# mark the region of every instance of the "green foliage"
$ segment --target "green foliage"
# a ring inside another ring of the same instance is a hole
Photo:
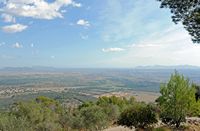
[[[182,22],[182,23],[186,29],[192,37],[193,42],[198,43],[200,43],[200,1],[198,0],[157,0],[161,2],[161,8],[168,8],[170,9],[172,14],[173,14],[172,18],[173,22],[178,23],[178,22]]]
[[[8,114],[9,113],[3,113],[1,114],[0,115],[0,131],[33,131],[33,130],[30,126],[29,128],[29,124],[26,118],[17,118],[16,116]]]
[[[111,96],[112,97],[102,96],[104,97],[100,97],[97,102],[97,105],[105,105],[109,104],[118,105],[119,107],[123,106],[123,105],[128,103],[128,102],[125,98],[121,97]]]
[[[192,90],[193,94],[192,92],[190,99],[191,97],[190,101],[188,113],[187,115],[190,116],[195,116],[199,117],[200,115],[200,101],[198,100],[196,100],[196,93],[200,92],[199,91],[199,86],[198,86],[194,84],[192,84]]]
[[[184,122],[186,116],[190,110],[192,103],[194,103],[195,99],[194,98],[194,90],[191,86],[188,79],[185,79],[183,75],[178,74],[178,72],[175,72],[175,74],[172,74],[170,79],[168,83],[164,85],[161,85],[161,89],[160,91],[161,95],[159,99],[158,100],[161,110],[161,116],[160,116],[163,122],[166,123],[179,127],[181,122]]]
[[[73,129],[81,130],[86,129],[88,128],[84,125],[82,116],[79,115],[81,114],[78,114],[72,117],[71,118],[71,123],[70,127]],[[92,124],[92,123],[91,122],[91,124]]]
[[[120,114],[120,111],[118,106],[117,105],[109,104],[111,105],[104,106],[102,107],[103,111],[104,112],[106,112],[104,113],[108,116],[108,120],[110,124],[116,123]]]
[[[105,128],[109,125],[111,125],[114,123],[116,123],[120,114],[120,109],[124,108],[133,104],[136,103],[134,97],[132,97],[129,99],[113,96],[111,97],[103,97],[99,98],[97,102],[85,102],[82,104],[77,108],[73,109],[69,108],[60,118],[60,123],[64,129],[73,130],[73,129],[78,130],[101,130]]]
[[[106,106],[112,104],[110,105],[115,105],[119,107],[120,111],[123,111],[126,107],[135,103],[135,99],[136,98],[132,97],[129,99],[127,99],[123,97],[119,97],[113,96],[109,97],[103,96],[104,97],[100,97],[97,102],[97,105],[102,106]]]
[[[195,87],[196,92],[195,93],[195,97],[196,101],[200,100],[200,86],[195,84],[193,84],[194,89]]]
[[[95,105],[96,104],[90,101],[89,102],[85,102],[79,106],[79,109],[87,107],[90,107]]]
[[[156,123],[157,121],[157,117],[156,112],[153,106],[144,104],[145,103],[138,103],[137,105],[130,107],[123,111],[120,116],[118,122],[119,125],[126,126],[130,128],[134,127],[137,128],[146,128],[150,126],[152,124]]]
[[[151,131],[170,131],[172,130],[165,127],[158,127],[160,128],[156,128]]]
[[[94,106],[90,107],[83,108],[80,110],[80,114],[82,118],[83,124],[85,129],[92,130],[90,131],[105,129],[103,128],[107,127],[108,123],[108,117],[101,107],[97,106]]]
[[[200,101],[196,101],[198,102],[195,101],[193,102],[192,102],[188,115],[189,116],[193,116],[200,117]]]
[[[15,116],[18,119],[25,118],[29,123],[29,125],[32,129],[37,130],[43,130],[50,131],[60,129],[60,126],[58,122],[59,120],[59,115],[57,112],[59,105],[57,102],[51,99],[43,97],[38,97],[40,98],[36,98],[36,101],[23,102],[19,102],[14,104],[11,110],[11,114]]]
[[[59,131],[64,130],[62,131],[80,130],[93,131],[102,130],[111,125],[118,122],[118,120],[125,123],[134,120],[135,124],[130,126],[142,127],[143,128],[147,127],[151,124],[157,122],[156,116],[155,109],[152,105],[147,105],[144,103],[137,103],[133,97],[129,99],[112,96],[113,97],[103,97],[99,98],[97,102],[86,102],[81,105],[77,108],[73,107],[63,108],[58,102],[53,99],[41,96],[31,101],[19,102],[15,103],[7,113],[5,112],[0,115],[0,130],[5,131],[14,131],[12,130],[19,131]],[[126,116],[130,118],[125,119]],[[120,115],[121,111],[123,113]]]
[[[18,131],[43,131],[72,130],[101,130],[105,128],[110,124],[116,122],[119,115],[119,107],[120,103],[127,103],[126,98],[120,99],[116,97],[108,98],[104,98],[112,101],[110,102],[105,102],[103,105],[102,100],[99,104],[91,102],[86,102],[81,105],[77,108],[63,108],[58,102],[53,99],[41,96],[36,98],[35,100],[31,101],[18,102],[14,104],[8,113],[1,114],[0,121],[0,130],[5,131],[10,131],[14,130]],[[130,100],[133,101],[133,98]],[[9,125],[12,124],[12,126]]]

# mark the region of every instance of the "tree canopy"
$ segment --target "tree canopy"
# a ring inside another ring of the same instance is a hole
[[[156,110],[153,106],[149,104],[147,105],[143,103],[138,103],[137,105],[131,106],[126,109],[121,113],[119,118],[118,120],[118,124],[124,126],[131,128],[135,127],[136,128],[146,129],[151,125],[155,123],[157,123],[157,119]]]
[[[190,83],[188,79],[186,79],[182,74],[181,76],[178,72],[174,72],[176,73],[172,74],[170,79],[168,83],[164,85],[161,85],[161,89],[160,91],[161,95],[158,99],[158,102],[160,106],[161,112],[161,118],[164,123],[168,123],[169,124],[174,125],[177,127],[179,127],[181,123],[185,121],[185,117],[190,113],[193,111],[193,107],[196,106],[195,97],[195,91],[193,87]]]
[[[173,22],[177,24],[177,23],[181,22],[192,37],[193,42],[196,43],[200,43],[200,0],[157,0],[161,2],[161,8],[169,8],[172,14],[173,14],[172,17]]]

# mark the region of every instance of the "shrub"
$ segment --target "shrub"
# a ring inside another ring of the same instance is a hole
[[[101,107],[97,106],[94,106],[90,107],[82,108],[80,111],[80,115],[82,119],[83,124],[85,128],[86,129],[94,131],[95,130],[100,130],[105,128],[106,126],[107,128],[108,122],[108,117]]]
[[[130,128],[134,128],[132,127],[139,128],[146,128],[150,126],[152,124],[157,122],[157,117],[155,109],[154,110],[153,106],[144,104],[138,104],[138,105],[130,107],[123,111],[120,116],[118,122],[119,125],[126,126]]]
[[[152,130],[153,131],[170,131],[172,130],[166,127],[159,127]]]
[[[168,83],[164,85],[161,85],[161,89],[160,91],[161,95],[158,100],[157,100],[160,106],[161,110],[161,114],[160,116],[163,122],[172,125],[176,125],[174,126],[179,127],[181,122],[184,122],[185,120],[186,115],[191,111],[192,105],[195,100],[194,93],[195,95],[195,92],[190,83],[188,79],[185,79],[183,75],[179,75],[178,72],[175,72],[175,74],[172,74],[170,79]]]
[[[8,114],[9,113],[2,113],[4,114],[0,114],[0,131],[32,131],[34,130],[30,127],[30,123],[28,122],[26,118],[20,117],[22,118],[17,118],[16,116]]]
[[[57,107],[59,107],[57,102],[53,100],[49,99],[51,98],[39,97],[41,98],[36,99],[36,101],[20,102],[14,104],[11,110],[10,114],[16,117],[16,119],[20,119],[25,118],[26,120],[29,124],[32,129],[37,130],[47,130],[45,131],[57,130],[61,128],[60,124],[59,123],[59,114],[56,112],[59,111]]]

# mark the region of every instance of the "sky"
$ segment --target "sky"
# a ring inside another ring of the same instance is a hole
[[[169,9],[159,9],[160,3],[155,0],[69,0],[0,0],[0,68],[5,67],[21,67],[44,66],[71,68],[131,68],[136,66],[157,65],[191,65],[200,66],[200,45],[192,43],[191,38],[181,24],[175,25],[172,21]]]

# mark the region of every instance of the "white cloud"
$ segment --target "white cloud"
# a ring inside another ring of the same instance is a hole
[[[102,51],[105,52],[120,52],[126,50],[122,48],[103,48]]]
[[[200,45],[196,44],[193,44],[190,37],[185,29],[181,26],[174,26],[170,28],[171,29],[167,28],[163,29],[163,31],[156,32],[152,32],[152,35],[147,36],[143,37],[143,40],[139,41],[128,46],[125,53],[122,55],[116,58],[109,59],[106,63],[112,65],[117,65],[120,67],[132,67],[140,65],[188,65],[193,65],[200,66],[200,60],[199,62],[200,54]]]
[[[34,46],[33,42],[31,45],[30,43],[30,47],[33,48]]]
[[[77,7],[81,7],[83,5],[81,3],[77,3],[73,1],[72,4],[72,6]]]
[[[123,1],[115,0],[109,0],[105,5],[105,10],[102,11],[100,17],[101,23],[97,23],[102,27],[100,34],[105,42],[114,43],[116,47],[123,47],[126,51],[122,52],[124,53],[114,54],[118,57],[109,57],[100,63],[107,66],[132,67],[142,65],[183,65],[187,64],[200,66],[200,44],[193,44],[190,36],[187,32],[182,25],[175,25],[171,20],[170,11],[166,10],[160,10],[159,5],[156,1],[148,2],[144,2],[147,0],[138,0],[132,3],[132,0],[128,0],[124,3]],[[101,51],[110,51],[105,49]]]
[[[12,24],[14,25],[9,25],[2,27],[2,30],[7,33],[12,33],[21,32],[25,30],[28,26],[20,24]]]
[[[47,1],[43,0],[7,0],[3,8],[2,6],[1,12],[5,12],[4,13],[16,16],[30,17],[38,19],[48,19],[48,20],[56,18],[62,18],[62,12],[60,11],[62,7],[71,5],[75,7],[79,7],[82,5],[79,3],[77,3],[72,0],[55,0],[54,2],[48,3]]]
[[[0,45],[0,47],[5,45],[5,42],[1,42]]]
[[[89,21],[83,20],[85,19],[81,19],[77,21],[77,25],[85,26],[89,27],[87,26],[91,26],[90,25]]]
[[[155,44],[147,43],[143,43],[141,44],[134,44],[129,47],[133,47],[144,48],[148,48],[149,46],[149,48],[153,47],[164,46],[161,44]]]
[[[15,23],[16,21],[15,17],[12,16],[8,14],[2,14],[1,17],[2,17],[4,22],[8,22],[9,23],[10,22]]]
[[[64,13],[68,12],[66,11],[68,10],[62,10],[59,12]]]
[[[23,48],[23,45],[17,42],[11,46],[14,48]]]

